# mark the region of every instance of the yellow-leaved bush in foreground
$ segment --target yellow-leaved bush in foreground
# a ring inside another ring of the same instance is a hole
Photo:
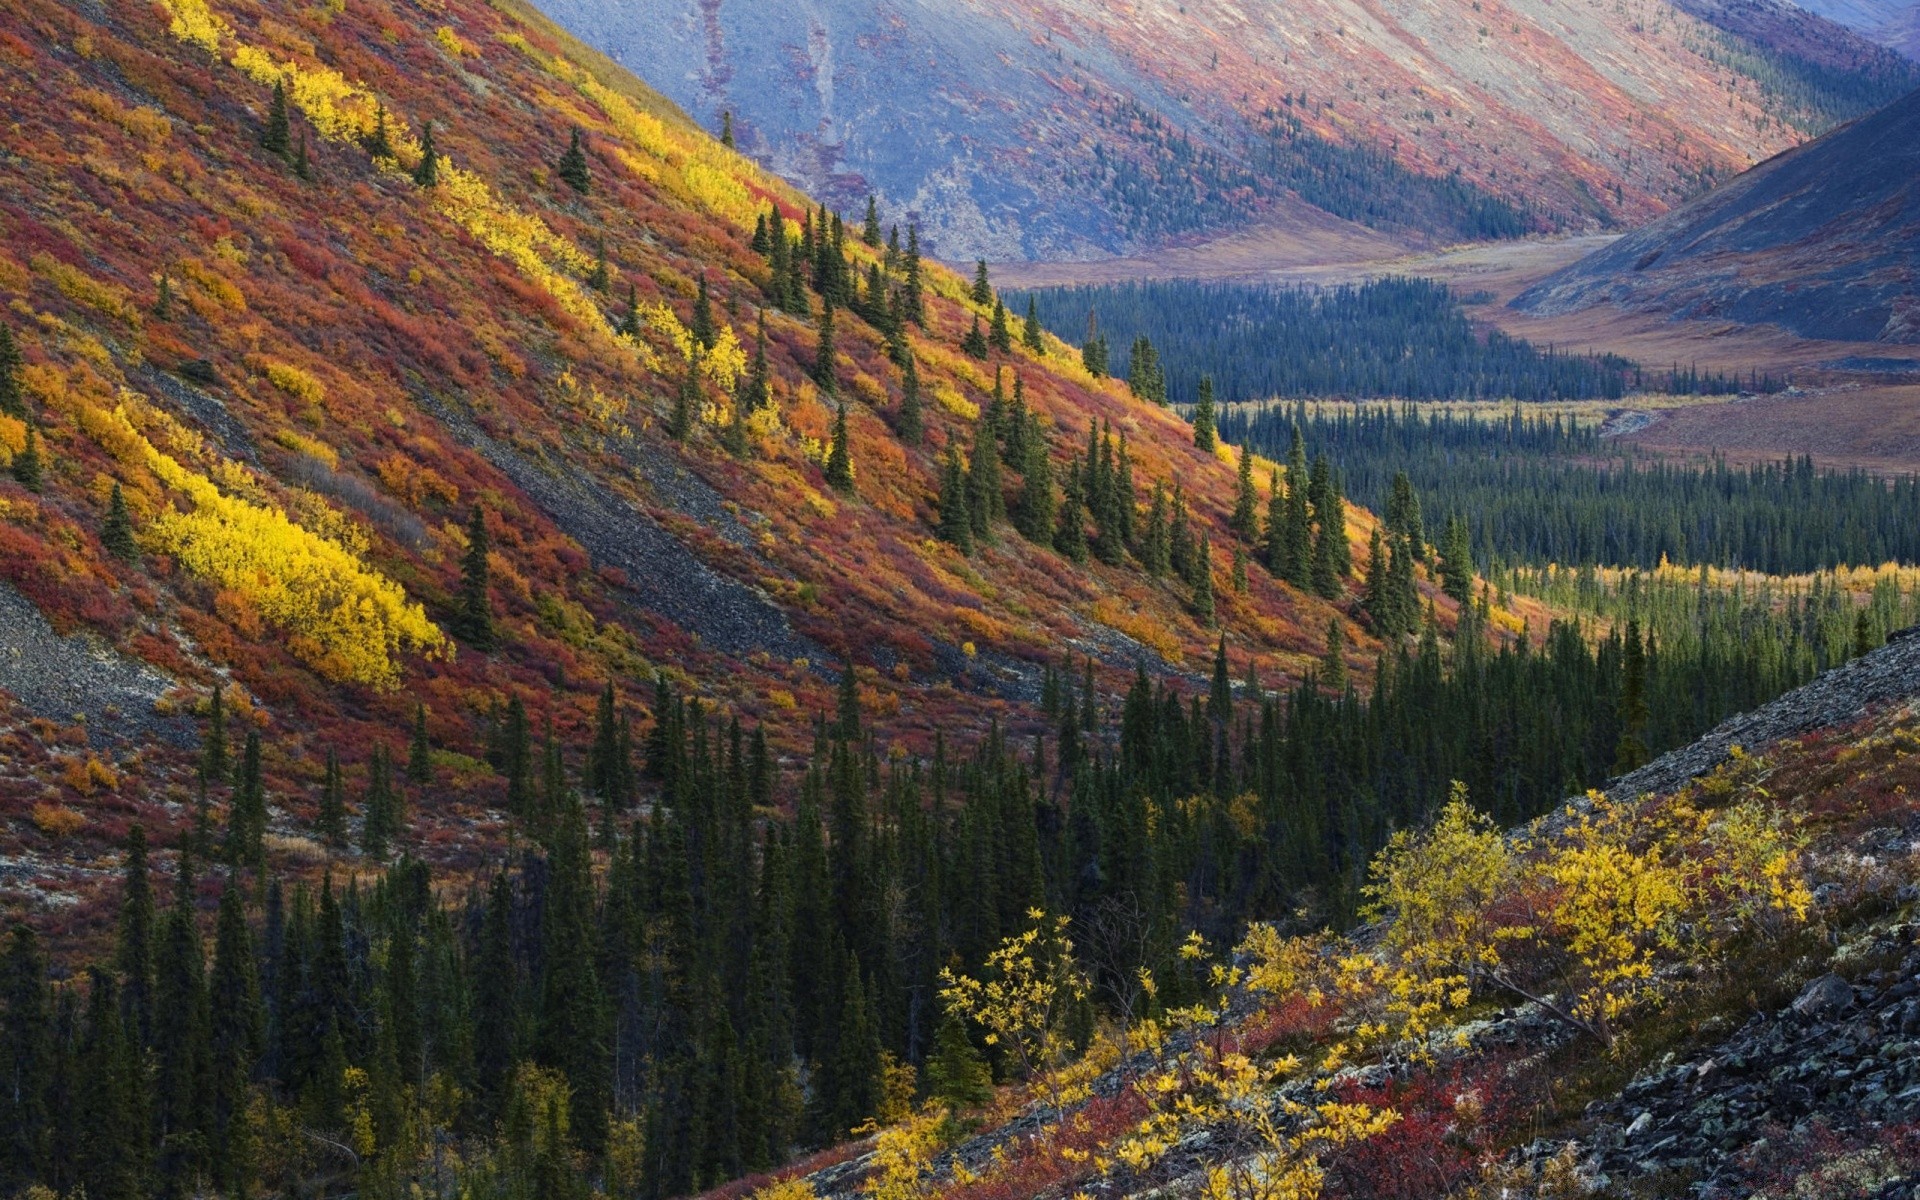
[[[188,570],[247,597],[266,620],[287,633],[289,649],[329,678],[389,691],[400,685],[395,655],[416,651],[435,658],[451,654],[451,646],[442,632],[397,584],[367,567],[354,553],[332,540],[301,527],[281,511],[223,493],[211,479],[182,465],[135,433],[147,467],[169,487],[186,494],[193,503],[192,511],[163,510],[141,532],[151,547],[169,554]],[[116,414],[119,423],[131,427],[123,414]]]

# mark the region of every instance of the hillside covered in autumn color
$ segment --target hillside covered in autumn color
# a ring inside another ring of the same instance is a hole
[[[1088,3],[1081,0],[831,0],[803,5],[681,0],[544,0],[541,9],[660,88],[714,132],[730,112],[739,144],[772,170],[843,207],[876,192],[886,214],[918,215],[933,250],[946,261],[1092,259],[1245,229],[1266,229],[1309,262],[1391,257],[1395,250],[1544,232],[1632,226],[1835,123],[1874,109],[1920,82],[1913,62],[1826,18],[1779,0],[1750,3],[1493,0],[1406,4],[1313,0],[1254,6],[1209,0]]]
[[[513,704],[566,740],[585,739],[604,686],[644,729],[659,679],[798,748],[852,665],[860,701],[897,754],[1032,719],[1051,673],[1095,671],[1095,688],[1116,695],[1133,672],[1203,680],[1223,632],[1233,674],[1297,680],[1322,663],[1331,620],[1360,674],[1373,657],[1357,601],[1370,517],[1353,513],[1351,574],[1319,594],[1277,580],[1227,526],[1237,501],[1233,454],[1199,449],[1186,421],[1105,378],[964,281],[912,255],[912,230],[846,230],[625,75],[522,10],[484,5],[174,3],[101,10],[46,1],[15,8],[0,26],[9,106],[0,276],[16,358],[0,438],[13,478],[0,487],[10,634],[34,652],[8,673],[10,736],[46,745],[38,774],[128,775],[88,809],[109,836],[167,778],[165,745],[190,743],[212,687],[270,735],[266,773],[300,795],[319,785],[329,748],[356,764],[373,734],[423,721],[454,763],[460,811],[477,818],[501,798],[477,748]],[[977,529],[943,533],[942,487],[953,468]],[[15,816],[58,799],[10,776]],[[976,470],[984,428],[1006,462],[997,484]],[[476,513],[485,530],[479,599],[472,597]],[[765,221],[777,209],[786,235],[775,251]],[[1265,464],[1250,475],[1265,511]]]

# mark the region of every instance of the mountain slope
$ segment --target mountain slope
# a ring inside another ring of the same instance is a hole
[[[766,722],[778,750],[805,745],[812,714],[829,708],[846,657],[886,740],[906,751],[1033,711],[1046,664],[1091,653],[1114,691],[1139,661],[1161,674],[1201,671],[1219,635],[1189,612],[1189,590],[1126,565],[1075,564],[999,525],[996,544],[967,558],[934,537],[943,455],[972,449],[997,367],[1019,382],[1061,476],[1095,421],[1128,438],[1137,496],[1177,477],[1213,547],[1221,618],[1236,660],[1297,677],[1318,659],[1335,606],[1255,573],[1244,595],[1229,589],[1232,456],[1198,451],[1181,419],[1087,373],[1060,343],[972,359],[955,348],[981,309],[954,275],[926,266],[926,325],[902,335],[918,364],[928,430],[919,444],[900,435],[904,387],[879,330],[842,308],[832,371],[845,405],[852,492],[828,483],[837,412],[819,385],[816,298],[805,316],[766,311],[771,404],[740,425],[740,454],[726,449],[771,277],[750,236],[771,202],[797,222],[807,201],[699,131],[660,97],[523,10],[456,0],[432,11],[380,1],[314,5],[186,0],[130,7],[29,0],[0,19],[8,187],[0,197],[0,289],[21,355],[21,416],[0,416],[0,460],[17,464],[32,437],[45,468],[40,492],[0,481],[0,578],[44,612],[60,635],[81,631],[171,680],[170,713],[220,684],[275,734],[268,776],[297,796],[316,781],[329,746],[355,761],[426,704],[434,743],[475,753],[509,700],[577,742],[608,680],[625,712],[646,713],[658,672],[719,709]],[[22,699],[6,717],[38,771],[56,775],[88,735],[59,688],[12,687]],[[475,507],[485,514],[497,649],[483,654],[462,634],[461,580]],[[43,844],[23,816],[46,795],[30,774],[7,782],[10,838]],[[466,757],[460,813],[483,818],[498,782]],[[118,483],[139,553],[118,558],[104,540]],[[562,181],[572,130],[582,130],[589,190]],[[704,285],[715,335],[688,384]],[[159,752],[129,768],[146,789],[176,778]],[[276,82],[289,96],[286,153],[272,152]],[[41,642],[83,676],[85,643]],[[891,259],[854,238],[848,252],[862,273]],[[438,178],[417,181],[430,127]],[[1348,637],[1358,670],[1373,651],[1357,626]],[[381,127],[392,154],[371,155],[364,142]],[[92,711],[96,727],[125,719],[110,705]]]
[[[1539,316],[1572,312],[1602,304],[1675,316],[1776,324],[1800,336],[1848,341],[1920,342],[1920,307],[1916,307],[1915,280],[1920,271],[1920,155],[1920,91],[1865,118],[1769,161],[1700,199],[1543,280],[1514,299],[1513,307]]]
[[[937,252],[949,259],[1085,258],[1253,224],[1312,225],[1315,210],[1420,243],[1639,221],[1821,128],[1879,104],[1920,81],[1912,65],[1837,25],[1783,5],[1715,6],[1701,17],[1663,3],[1554,5],[1541,0],[1448,5],[1302,0],[1270,13],[1210,0],[1109,5],[1060,0],[865,3],[831,0],[804,5],[546,0],[546,12],[653,81],[712,128],[731,110],[744,147],[782,174],[845,206],[877,192],[889,214],[917,214]]]
[[[916,1194],[948,1197],[1245,1195],[1278,1178],[1304,1196],[1551,1200],[1580,1196],[1838,1197],[1899,1200],[1920,1187],[1920,944],[1912,918],[1920,893],[1916,696],[1920,696],[1920,629],[1870,653],[1522,829],[1502,834],[1461,805],[1376,860],[1377,920],[1344,937],[1290,936],[1256,926],[1215,976],[1209,1003],[1139,1024],[1129,1044],[1097,1043],[1082,1063],[995,1098],[979,1133],[943,1147],[908,1123],[800,1169],[811,1192],[759,1192],[850,1200],[900,1176],[904,1158],[930,1181]]]

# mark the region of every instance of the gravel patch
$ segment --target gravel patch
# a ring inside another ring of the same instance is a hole
[[[196,746],[199,737],[192,721],[180,716],[163,716],[155,711],[155,702],[175,684],[170,676],[122,654],[94,636],[83,632],[60,637],[33,603],[9,584],[0,583],[0,689],[11,693],[30,714],[67,723],[82,716],[92,736],[119,743],[143,743],[157,740],[178,747]]]

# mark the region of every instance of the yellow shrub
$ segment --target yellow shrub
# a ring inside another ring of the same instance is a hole
[[[326,392],[323,383],[310,373],[295,365],[274,360],[263,360],[262,369],[274,386],[287,395],[311,404],[319,404],[324,400]]]
[[[117,285],[96,279],[44,253],[33,255],[32,263],[34,270],[54,284],[59,291],[74,301],[133,328],[139,328],[143,322],[139,307],[132,301],[125,290]]]
[[[89,797],[100,790],[115,790],[119,784],[119,777],[113,769],[96,756],[90,754],[83,758],[77,757],[68,759],[62,771],[62,780],[73,790]]]
[[[280,429],[273,434],[274,441],[287,449],[320,461],[330,468],[337,469],[339,464],[338,454],[331,445],[319,440],[305,436],[291,429]]]
[[[53,838],[65,838],[75,833],[87,824],[87,818],[82,814],[64,806],[42,802],[35,804],[31,812],[32,823],[44,834]]]
[[[457,59],[472,54],[475,49],[448,26],[442,25],[436,28],[434,35],[436,41],[453,57]]]
[[[279,510],[224,494],[213,482],[147,444],[147,466],[170,487],[186,493],[195,504],[191,512],[165,511],[149,523],[143,535],[157,548],[173,555],[184,568],[246,598],[266,620],[289,633],[289,649],[329,677],[391,691],[400,683],[393,655],[414,650],[434,657],[452,652],[443,634],[398,585],[366,567],[355,554],[338,543],[301,527]]]

